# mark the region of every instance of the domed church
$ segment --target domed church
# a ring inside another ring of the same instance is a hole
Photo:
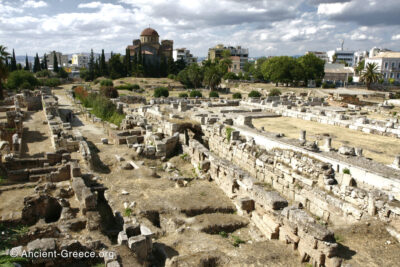
[[[133,40],[133,45],[129,45],[127,48],[129,51],[131,57],[136,56],[141,51],[146,64],[159,65],[161,61],[161,57],[164,56],[167,58],[172,57],[173,49],[173,40],[162,40],[160,45],[159,39],[159,35],[155,29],[149,27],[145,29],[141,32],[140,39]]]

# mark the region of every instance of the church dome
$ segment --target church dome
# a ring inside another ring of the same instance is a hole
[[[154,36],[159,37],[159,35],[156,30],[155,30],[151,28],[147,28],[145,29],[141,32],[141,36]]]

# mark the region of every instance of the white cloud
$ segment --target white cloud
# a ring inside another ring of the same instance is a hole
[[[78,8],[98,8],[102,6],[103,4],[100,2],[89,2],[91,3],[87,3],[83,4],[83,3],[78,5]]]
[[[391,39],[394,40],[400,40],[400,34],[396,34],[398,35],[393,35]]]
[[[339,14],[343,12],[349,4],[350,3],[323,3],[318,6],[318,14],[323,15],[330,15]]]
[[[24,1],[24,2],[22,6],[24,8],[37,8],[46,7],[48,6],[46,2],[42,1],[27,0],[29,1]]]

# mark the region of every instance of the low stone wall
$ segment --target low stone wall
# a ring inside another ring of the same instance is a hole
[[[224,128],[220,124],[213,127],[204,127],[210,150],[220,157],[228,160],[247,171],[261,183],[266,184],[277,191],[290,200],[300,202],[309,211],[323,220],[335,223],[342,222],[353,222],[376,215],[384,221],[390,218],[399,219],[400,210],[388,194],[370,186],[365,187],[351,176],[336,172],[332,164],[317,159],[301,152],[283,148],[272,148],[267,150],[263,147],[255,145],[254,141],[243,142],[238,139],[239,132],[233,133],[232,140],[228,143]]]
[[[188,147],[184,145],[184,151],[190,155],[192,163],[203,175],[208,177],[215,181],[220,187],[230,198],[234,199],[239,211],[242,215],[249,216],[254,223],[267,238],[272,239],[279,239],[287,244],[291,244],[293,248],[298,250],[303,262],[309,262],[316,266],[340,266],[341,260],[336,257],[338,245],[336,243],[332,232],[320,224],[305,211],[297,206],[292,206],[288,207],[288,202],[275,191],[261,183],[234,164],[219,157],[205,148],[202,144],[195,140],[191,139]]]

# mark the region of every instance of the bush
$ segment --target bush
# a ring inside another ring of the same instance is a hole
[[[323,89],[336,88],[336,85],[334,83],[330,83],[324,82],[323,81],[322,86]]]
[[[353,83],[353,77],[351,76],[348,77],[348,82],[349,84]]]
[[[282,94],[282,93],[279,89],[275,88],[273,89],[269,92],[269,96],[278,96]]]
[[[139,90],[140,88],[141,87],[137,84],[125,84],[121,85],[114,87],[119,90],[130,90],[128,91]]]
[[[248,94],[248,97],[258,98],[261,97],[261,93],[257,91],[254,90],[252,91]]]
[[[100,81],[100,86],[114,87],[113,86],[113,81],[109,79],[105,79]]]
[[[242,97],[241,93],[234,93],[232,97],[234,98],[232,99],[241,99]]]
[[[64,68],[60,68],[60,69],[57,75],[59,78],[68,78],[68,74],[65,70]]]
[[[49,77],[51,76],[51,72],[48,70],[42,70],[40,71],[35,74],[37,78],[38,77]]]
[[[215,91],[211,91],[209,94],[209,97],[212,98],[212,97],[217,98],[219,97],[219,93]]]
[[[170,74],[169,73],[168,78],[171,79],[175,80],[177,78],[176,75],[172,74]]]
[[[168,88],[164,87],[158,87],[154,89],[154,94],[153,96],[157,98],[162,97],[168,97],[169,95],[169,93]]]
[[[346,174],[350,174],[350,170],[348,168],[344,168],[346,169],[343,169],[343,173]]]
[[[239,78],[236,74],[232,72],[229,72],[225,74],[223,78],[226,80],[239,80]]]
[[[7,84],[7,88],[14,90],[19,89],[33,89],[40,84],[39,80],[35,78],[33,74],[31,72],[23,70],[17,70],[19,71],[15,71],[11,72],[8,78]]]
[[[101,86],[100,91],[101,95],[102,95],[108,98],[117,98],[119,95],[117,89],[113,88],[114,87],[105,86]]]
[[[201,98],[202,97],[202,93],[200,91],[196,90],[192,90],[190,93],[190,97],[194,97],[192,98],[196,97],[200,97]]]
[[[179,96],[181,98],[187,98],[188,96],[188,94],[186,93],[180,93]]]
[[[56,87],[60,85],[61,83],[61,81],[57,78],[47,78],[49,79],[42,80],[42,84],[45,86],[52,87]]]

